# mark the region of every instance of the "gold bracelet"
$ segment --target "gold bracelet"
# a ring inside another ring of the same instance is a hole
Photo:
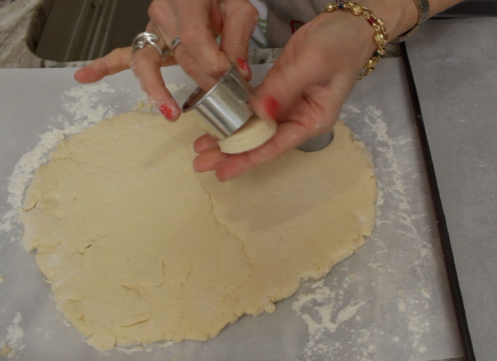
[[[382,20],[374,16],[372,12],[367,8],[350,1],[346,1],[338,4],[332,3],[326,5],[322,13],[332,13],[337,10],[346,9],[350,11],[353,15],[358,16],[362,15],[374,29],[376,33],[373,37],[373,40],[377,47],[377,49],[359,74],[358,79],[362,79],[373,71],[375,67],[381,59],[381,56],[386,53],[385,47],[388,40],[388,35]]]

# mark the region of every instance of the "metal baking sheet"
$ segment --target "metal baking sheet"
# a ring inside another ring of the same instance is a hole
[[[494,239],[497,232],[497,201],[495,191],[497,187],[497,143],[495,139],[497,132],[497,104],[495,97],[497,90],[497,76],[495,39],[497,35],[497,18],[431,20],[406,43],[417,88],[447,223],[476,359],[492,361],[496,359],[497,347],[496,315],[497,303],[497,244]]]
[[[0,232],[0,273],[5,280],[0,285],[0,345],[7,341],[13,350],[5,357],[16,360],[143,360],[225,360],[420,360],[424,361],[461,356],[461,352],[419,145],[400,59],[384,59],[372,75],[358,83],[342,111],[341,117],[366,144],[373,154],[379,190],[377,224],[373,234],[358,252],[335,267],[322,281],[306,281],[301,290],[288,299],[278,302],[276,312],[255,317],[246,316],[224,329],[217,337],[206,342],[159,343],[142,347],[120,347],[103,353],[88,345],[78,331],[66,325],[61,313],[56,310],[50,288],[35,264],[34,255],[23,250],[19,240],[21,228],[18,224],[10,232]],[[0,70],[0,214],[4,214],[12,208],[7,202],[9,178],[22,155],[34,148],[43,133],[76,122],[84,121],[84,115],[101,116],[132,110],[143,96],[132,73],[126,72],[105,79],[107,90],[103,91],[102,85],[81,87],[72,79],[73,69]],[[178,67],[164,68],[163,73],[177,98],[184,98],[193,85]],[[254,82],[259,82],[271,65],[253,66]]]

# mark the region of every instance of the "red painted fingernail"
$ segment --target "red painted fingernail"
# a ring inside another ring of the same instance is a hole
[[[251,70],[249,66],[247,61],[246,60],[242,58],[238,58],[237,61],[238,66],[242,69],[248,74],[251,74]]]
[[[265,101],[265,109],[268,115],[274,119],[276,119],[279,112],[281,108],[281,104],[272,96],[267,96],[266,100]]]
[[[173,109],[169,106],[165,105],[167,104],[162,104],[159,109],[160,111],[167,119],[171,120],[173,117]]]

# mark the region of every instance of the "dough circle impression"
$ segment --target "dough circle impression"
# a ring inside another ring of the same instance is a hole
[[[119,344],[147,343],[162,340],[206,340],[217,335],[224,326],[235,321],[244,314],[256,315],[274,310],[274,302],[288,297],[297,291],[303,279],[323,277],[337,263],[349,256],[362,245],[374,227],[376,188],[371,155],[362,142],[355,140],[349,128],[339,121],[335,127],[335,139],[325,150],[312,153],[293,151],[232,181],[220,184],[212,173],[198,174],[191,169],[194,153],[191,144],[201,133],[187,115],[174,124],[164,121],[163,117],[148,113],[126,113],[103,121],[61,142],[51,154],[49,163],[38,169],[26,194],[22,218],[25,228],[23,243],[29,250],[37,249],[36,262],[51,284],[58,307],[72,324],[87,337],[92,345],[104,350]]]

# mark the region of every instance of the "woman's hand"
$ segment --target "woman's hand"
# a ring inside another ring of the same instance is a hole
[[[199,172],[215,170],[219,180],[226,181],[243,173],[259,164],[273,159],[294,148],[309,138],[330,130],[337,120],[341,107],[350,93],[362,68],[376,49],[373,40],[374,30],[363,17],[354,16],[347,11],[337,11],[331,14],[322,14],[303,26],[294,34],[263,82],[257,89],[252,104],[256,112],[263,117],[272,118],[278,121],[278,131],[271,140],[261,147],[242,154],[230,155],[221,153],[216,141],[209,135],[201,136],[193,146],[199,155],[194,161],[194,169]],[[178,34],[182,41],[175,50],[175,58],[185,71],[198,82],[201,87],[210,88],[228,68],[230,62],[235,60],[238,69],[246,78],[250,78],[250,71],[246,62],[249,39],[257,20],[256,10],[245,0],[154,0],[150,9],[151,22],[146,30],[157,34],[169,44]],[[173,63],[173,59],[162,60],[155,48],[149,46],[135,53],[131,66],[154,105],[169,119],[176,120],[179,116],[180,110],[165,87],[160,74],[160,66]],[[392,38],[410,29],[417,21],[418,11],[413,0],[365,0],[361,2],[373,10],[374,14],[385,21],[387,31]],[[75,76],[79,82],[91,82],[125,69],[131,57],[131,48],[117,50],[78,71]],[[215,40],[216,34],[222,34],[221,46],[217,47]]]
[[[194,149],[199,154],[194,161],[194,169],[199,172],[214,170],[219,181],[225,181],[238,176],[257,165],[278,157],[302,143],[309,138],[329,131],[337,121],[342,106],[358,78],[359,73],[376,49],[373,39],[375,32],[363,16],[355,16],[347,11],[322,14],[303,26],[293,35],[263,82],[256,90],[256,95],[252,101],[253,108],[260,116],[277,120],[278,128],[275,136],[263,146],[242,154],[230,155],[221,153],[214,139],[206,134],[195,142]],[[387,30],[392,38],[405,32],[416,24],[418,13],[417,8],[413,0],[373,1],[365,0],[361,2],[372,9],[374,14],[385,21]]]
[[[260,86],[256,90],[256,95],[252,102],[254,109],[260,116],[276,119],[278,123],[277,133],[273,138],[261,147],[242,154],[230,155],[221,153],[214,139],[208,135],[199,138],[194,145],[194,149],[199,154],[194,162],[194,169],[199,172],[215,170],[219,180],[226,181],[239,175],[259,164],[277,157],[294,148],[309,138],[330,131],[337,120],[342,106],[351,91],[364,64],[368,61],[375,49],[375,45],[372,39],[374,31],[364,18],[354,16],[346,11],[338,11],[332,14],[322,14],[299,29],[292,37]]]
[[[150,22],[146,30],[158,35],[161,40],[159,46],[164,49],[178,36],[181,41],[174,51],[174,57],[169,57],[163,60],[157,50],[150,46],[141,49],[132,56],[130,47],[115,50],[104,57],[96,60],[75,73],[76,80],[84,84],[97,81],[108,75],[114,74],[130,67],[137,77],[144,91],[148,94],[150,102],[156,107],[170,120],[177,120],[180,114],[180,109],[165,86],[160,71],[161,66],[178,63],[188,75],[202,87],[208,90],[229,69],[231,61],[235,63],[239,72],[249,81],[251,74],[247,61],[249,40],[258,21],[258,11],[246,0],[154,0],[149,9]],[[217,45],[216,38],[221,35],[221,44]]]

